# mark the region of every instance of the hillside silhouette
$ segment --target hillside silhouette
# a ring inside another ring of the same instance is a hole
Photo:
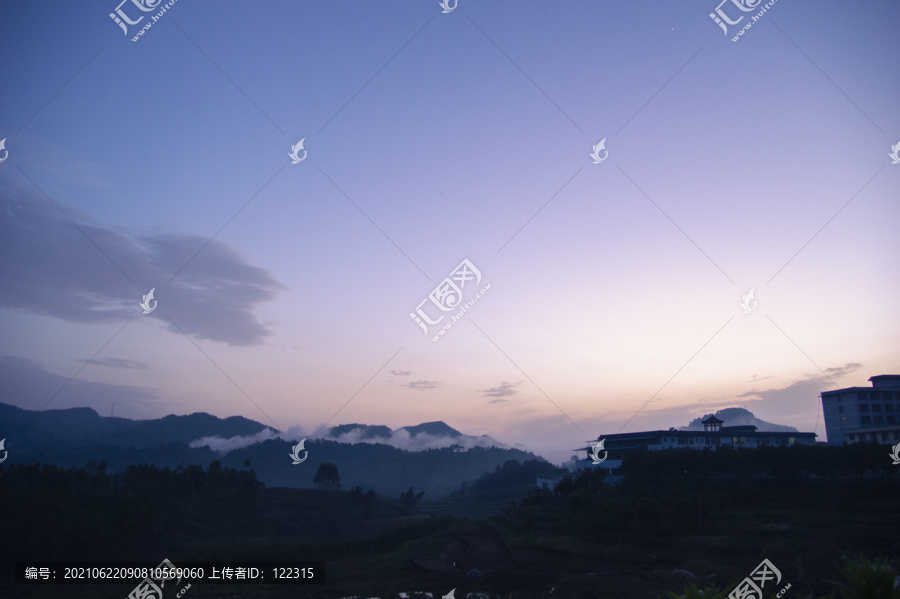
[[[0,438],[7,437],[6,448],[11,451],[10,463],[44,463],[66,468],[83,467],[90,461],[105,463],[108,473],[122,472],[131,465],[146,464],[175,469],[195,464],[205,468],[217,460],[225,467],[240,468],[249,459],[254,464],[257,478],[269,487],[312,488],[316,469],[325,462],[338,464],[345,489],[358,486],[392,494],[414,487],[426,493],[426,502],[442,498],[467,480],[472,480],[510,460],[544,459],[522,450],[495,446],[490,438],[468,436],[442,422],[430,422],[392,430],[387,427],[354,424],[332,427],[325,438],[306,440],[308,459],[300,465],[293,465],[289,455],[295,441],[279,438],[258,439],[264,431],[270,438],[280,432],[243,417],[218,418],[204,412],[143,421],[101,416],[87,407],[35,412],[0,403]],[[438,445],[433,449],[410,451],[387,444],[392,439],[398,443],[411,439],[422,441],[421,446]],[[247,444],[225,453],[211,449],[236,438]],[[348,434],[367,442],[344,443],[331,439]]]
[[[0,538],[15,540],[0,547],[0,560],[160,561],[164,555],[172,561],[324,561],[328,578],[313,590],[204,583],[197,596],[397,597],[400,591],[423,590],[436,595],[457,587],[460,597],[470,592],[516,599],[545,597],[657,599],[664,592],[680,592],[689,585],[730,590],[765,557],[777,566],[798,598],[820,597],[834,590],[842,569],[857,568],[866,555],[887,558],[885,570],[900,552],[900,513],[895,509],[900,479],[880,444],[861,444],[847,447],[817,446],[709,451],[688,450],[636,451],[623,462],[624,483],[605,486],[599,470],[564,476],[554,492],[527,489],[488,519],[422,513],[419,489],[391,495],[355,487],[340,491],[264,487],[250,462],[233,469],[215,461],[206,469],[195,466],[172,469],[142,464],[111,474],[101,462],[68,469],[36,464],[0,464],[0,495],[11,518],[0,519]],[[522,486],[535,472],[550,473],[545,462],[512,460],[459,489],[475,503]],[[110,587],[86,586],[43,587],[42,598],[124,596]],[[7,570],[0,571],[0,596],[12,590]]]

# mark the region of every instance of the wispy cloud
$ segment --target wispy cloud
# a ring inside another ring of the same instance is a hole
[[[89,363],[92,365],[104,366],[116,368],[144,370],[148,370],[149,366],[146,363],[134,360],[116,358],[112,357],[99,357],[90,361],[86,359],[80,359],[77,361],[84,363]]]
[[[478,390],[485,397],[503,398],[515,396],[518,392],[516,388],[520,383],[514,383],[502,382],[499,386],[483,390]],[[490,403],[496,403],[496,400],[489,402]]]
[[[821,373],[808,374],[802,378],[794,380],[785,386],[765,389],[752,389],[736,396],[740,398],[747,398],[752,400],[781,402],[801,398],[818,397],[822,391],[835,389],[833,383],[862,369],[863,364],[853,362],[837,367],[825,368],[826,376]],[[864,386],[865,381],[859,381],[846,386]]]
[[[335,437],[329,437],[339,442],[352,444],[361,443],[375,443],[389,445],[396,448],[408,451],[423,451],[431,449],[445,448],[457,445],[467,449],[474,447],[492,447],[508,448],[509,446],[499,442],[487,435],[477,436],[464,435],[456,436],[432,435],[422,432],[413,436],[404,428],[392,431],[389,437],[366,438],[364,429],[357,428]]]
[[[412,381],[405,385],[407,387],[411,389],[418,390],[425,390],[438,388],[440,386],[438,381],[418,380],[420,381]]]
[[[211,437],[204,437],[190,442],[189,447],[196,448],[206,446],[214,451],[224,454],[234,450],[266,441],[271,439],[284,438],[280,434],[270,428],[265,428],[255,435],[243,436],[236,436],[228,438],[223,438],[215,436]]]

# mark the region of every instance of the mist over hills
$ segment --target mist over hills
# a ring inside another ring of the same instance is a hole
[[[206,468],[214,459],[231,468],[254,468],[257,478],[268,486],[309,488],[320,463],[331,462],[338,466],[343,489],[358,486],[392,494],[413,487],[427,492],[428,498],[436,499],[456,489],[464,481],[470,481],[510,460],[544,459],[529,452],[508,447],[487,436],[468,436],[440,421],[399,428],[356,424],[332,427],[324,438],[306,440],[305,447],[309,457],[295,466],[289,456],[293,444],[302,437],[287,435],[257,422],[241,417],[220,418],[204,413],[140,420],[101,416],[89,408],[31,411],[0,403],[0,439],[5,437],[10,463],[46,463],[64,467],[84,467],[89,461],[106,462],[109,472],[121,471],[131,465],[145,463],[170,468],[198,464]]]
[[[345,443],[378,443],[409,451],[420,451],[435,449],[456,447],[457,451],[480,447],[490,447],[511,448],[487,435],[475,436],[466,435],[441,421],[435,421],[412,426],[402,427],[392,430],[385,426],[375,426],[359,424],[349,424],[332,427],[325,437]]]

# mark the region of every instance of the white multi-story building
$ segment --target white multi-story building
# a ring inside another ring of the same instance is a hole
[[[821,396],[828,444],[836,445],[851,444],[861,442],[877,442],[891,444],[900,441],[900,425],[897,420],[900,415],[900,375],[880,375],[869,378],[873,387],[854,387],[822,392]]]

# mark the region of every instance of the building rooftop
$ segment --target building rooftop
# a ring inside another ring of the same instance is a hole
[[[878,375],[870,377],[868,380],[873,383],[873,387],[900,387],[900,375]]]
[[[844,393],[850,391],[869,391],[875,388],[900,388],[900,375],[876,375],[867,379],[872,383],[872,387],[850,387],[821,392],[821,396],[827,396]]]
[[[614,450],[629,449],[637,446],[632,444],[639,441],[650,440],[665,436],[686,437],[723,437],[744,436],[791,437],[807,437],[816,434],[796,431],[759,431],[755,425],[735,425],[737,426],[722,427],[718,430],[678,430],[674,429],[611,434],[600,437],[596,440],[604,439],[604,450]],[[571,451],[591,451],[594,447],[589,446],[574,449]]]

